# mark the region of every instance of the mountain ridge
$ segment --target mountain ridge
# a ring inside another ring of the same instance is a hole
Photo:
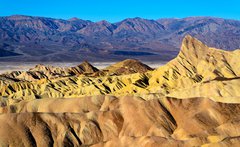
[[[135,58],[141,60],[145,60],[166,61],[173,59],[178,53],[182,39],[188,34],[197,38],[209,46],[220,48],[227,50],[233,50],[240,47],[240,21],[234,20],[210,17],[192,17],[180,19],[161,19],[155,20],[139,18],[140,17],[125,19],[119,22],[111,23],[106,21],[92,22],[88,20],[75,19],[68,20],[40,17],[17,15],[6,17],[0,17],[0,51],[9,53],[0,55],[0,61],[26,61],[30,62],[37,61],[82,61],[86,60],[91,61],[106,61],[106,56],[109,61],[118,61],[130,58]]]

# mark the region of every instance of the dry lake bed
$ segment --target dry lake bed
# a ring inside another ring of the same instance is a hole
[[[36,66],[37,64],[41,64],[54,66],[61,67],[73,67],[78,65],[82,63],[80,62],[44,62],[46,63],[32,62],[0,62],[0,74],[7,72],[16,71],[25,71]],[[91,62],[91,64],[99,69],[102,69],[106,67],[115,63],[116,62]],[[167,62],[142,62],[153,68],[156,68],[161,66],[165,64]]]

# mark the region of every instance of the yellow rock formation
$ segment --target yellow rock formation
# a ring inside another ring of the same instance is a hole
[[[240,114],[240,50],[226,51],[209,47],[191,36],[186,36],[183,41],[181,49],[177,57],[160,68],[153,70],[149,67],[136,60],[127,60],[117,63],[102,70],[98,70],[89,63],[85,62],[78,66],[69,68],[63,68],[38,65],[34,68],[24,72],[18,71],[0,75],[0,125],[0,146],[96,146],[163,146],[240,146],[240,126],[239,122]]]

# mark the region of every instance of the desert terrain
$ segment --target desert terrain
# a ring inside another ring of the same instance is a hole
[[[240,57],[240,50],[227,51],[210,47],[193,37],[188,35],[182,40],[181,48],[177,56],[165,64],[159,67],[152,67],[135,59],[129,59],[99,68],[86,61],[80,64],[67,66],[48,65],[40,64],[32,66],[28,69],[4,72],[0,76],[0,100],[1,104],[0,111],[0,146],[88,146],[99,147],[104,146],[108,147],[117,146],[211,146],[238,146],[240,142]]]

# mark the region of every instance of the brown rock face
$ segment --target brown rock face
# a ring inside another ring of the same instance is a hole
[[[79,65],[75,67],[70,68],[69,67],[68,72],[73,75],[78,75],[86,73],[94,73],[99,71],[96,67],[92,66],[89,62],[85,61]]]
[[[78,146],[82,145],[93,146],[156,146],[162,145],[169,146],[186,146],[213,145],[237,145],[239,142],[239,125],[240,104],[234,104],[218,103],[205,98],[198,98],[182,100],[173,98],[166,98],[147,100],[147,101],[140,98],[127,96],[128,97],[98,96],[93,97],[89,97],[73,99],[45,99],[29,101],[24,101],[14,106],[6,107],[2,107],[2,113],[0,117],[0,138],[2,146],[41,146],[45,145],[62,146]]]
[[[124,74],[141,73],[145,73],[145,72],[153,70],[152,68],[145,64],[144,64],[137,60],[131,59],[126,59],[126,60],[119,62],[108,67],[103,70],[106,70],[108,74],[113,74],[120,75]]]

